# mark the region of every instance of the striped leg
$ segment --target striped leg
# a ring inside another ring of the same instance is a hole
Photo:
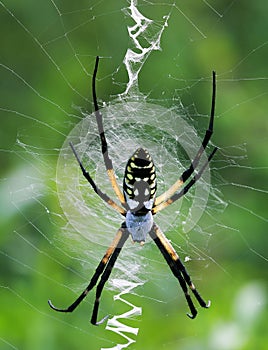
[[[188,291],[187,285],[188,285],[201,307],[207,308],[210,306],[210,302],[206,303],[199,294],[191,280],[191,279],[185,268],[178,255],[170,243],[160,229],[156,224],[154,224],[149,234],[156,244],[161,252],[174,275],[178,280],[181,287],[183,291],[188,305],[191,312],[191,314],[186,314],[192,319],[196,317],[197,311],[194,305],[190,295]]]
[[[68,313],[73,312],[82,301],[97,283],[100,276],[102,277],[97,287],[96,298],[93,310],[91,321],[92,324],[97,325],[103,322],[107,319],[107,316],[102,319],[101,321],[97,322],[97,317],[100,297],[105,283],[109,277],[116,260],[123,246],[129,235],[128,231],[125,228],[125,223],[123,223],[121,227],[118,231],[111,245],[107,250],[96,270],[87,287],[75,301],[68,307],[64,309],[58,308],[54,306],[50,300],[48,302],[50,307],[54,310],[60,312]]]
[[[204,137],[202,144],[199,149],[189,168],[185,170],[178,180],[165,192],[155,199],[155,206],[159,205],[161,202],[166,201],[186,182],[193,173],[199,163],[201,157],[204,152],[211,137],[213,133],[214,117],[215,113],[216,91],[216,74],[213,70],[212,80],[213,78],[212,85],[212,94],[211,111],[209,125]]]
[[[116,195],[123,206],[125,207],[125,199],[123,194],[121,191],[116,179],[111,158],[109,156],[107,143],[103,126],[103,120],[101,112],[100,112],[97,100],[96,91],[96,77],[98,68],[99,58],[97,55],[96,59],[95,66],[93,74],[92,83],[92,89],[94,105],[96,118],[98,127],[98,131],[100,136],[101,141],[102,153],[107,173],[111,184]]]
[[[104,201],[112,207],[117,211],[124,216],[126,215],[126,211],[115,203],[110,197],[100,190],[98,186],[95,183],[88,172],[85,169],[72,143],[70,141],[70,146],[82,171],[83,175],[87,180],[90,184],[97,195]]]
[[[202,175],[204,171],[213,157],[216,152],[218,148],[216,146],[208,158],[207,162],[206,162],[195,176],[190,180],[186,186],[181,189],[182,190],[174,194],[168,199],[157,205],[152,208],[152,214],[156,214],[158,212],[162,210],[180,198],[186,194],[189,190],[198,180]]]

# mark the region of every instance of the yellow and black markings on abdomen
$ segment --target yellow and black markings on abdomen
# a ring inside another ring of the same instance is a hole
[[[126,198],[126,201],[129,197],[129,199],[137,201],[141,205],[155,197],[156,189],[156,176],[155,167],[152,159],[148,151],[142,148],[138,148],[128,161],[126,166],[124,179],[123,183],[123,187]]]

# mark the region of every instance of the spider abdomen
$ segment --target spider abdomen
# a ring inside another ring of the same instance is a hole
[[[155,167],[152,159],[148,151],[142,148],[138,148],[130,158],[128,161],[126,166],[123,184],[124,195],[127,203],[131,212],[138,216],[140,215],[144,215],[151,210],[153,205],[157,186],[156,182],[156,178]]]

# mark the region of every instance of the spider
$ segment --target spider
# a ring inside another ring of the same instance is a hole
[[[119,205],[107,195],[98,187],[84,167],[72,143],[69,144],[84,176],[99,197],[125,218],[112,243],[107,250],[96,269],[87,287],[77,299],[67,308],[63,309],[55,307],[49,299],[48,304],[53,310],[66,313],[73,312],[97,283],[95,300],[91,320],[92,325],[98,325],[104,322],[109,316],[97,321],[101,294],[105,284],[110,276],[115,263],[126,240],[130,235],[133,241],[144,245],[147,234],[151,237],[159,249],[174,275],[177,279],[185,296],[190,312],[186,314],[192,319],[196,318],[197,312],[189,292],[188,287],[201,307],[209,309],[210,301],[206,303],[197,290],[177,253],[169,241],[153,219],[154,215],[185,195],[201,176],[217,150],[216,146],[198,172],[195,170],[206,147],[213,133],[216,93],[216,74],[213,70],[212,79],[212,98],[209,125],[201,145],[190,165],[167,191],[156,198],[157,181],[154,163],[148,151],[143,148],[138,148],[127,162],[123,182],[123,193],[118,185],[113,167],[112,161],[109,156],[108,147],[103,126],[103,118],[98,106],[96,94],[96,78],[99,60],[97,55],[92,80],[92,89],[95,114],[101,143],[102,153],[107,173],[114,192],[121,205]]]

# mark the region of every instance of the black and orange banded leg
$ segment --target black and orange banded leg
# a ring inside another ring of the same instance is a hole
[[[109,278],[115,263],[120,253],[123,246],[129,235],[128,231],[124,229],[124,232],[117,246],[112,254],[108,263],[101,277],[101,279],[96,289],[96,294],[93,311],[92,315],[91,322],[94,325],[99,325],[103,323],[109,316],[109,315],[106,316],[99,321],[97,323],[97,319],[99,306],[101,294],[105,284]]]
[[[112,269],[121,250],[123,246],[129,235],[129,234],[125,227],[125,223],[123,223],[121,227],[118,231],[111,245],[106,252],[95,271],[95,272],[88,285],[78,298],[68,307],[64,309],[55,307],[50,300],[48,301],[49,305],[52,309],[56,311],[65,313],[69,313],[73,312],[87,295],[93,288],[97,283],[100,276],[101,276],[101,280],[97,286],[96,295],[91,321],[92,325],[98,325],[105,321],[108,316],[104,317],[101,321],[97,322],[97,318],[100,298],[103,288],[105,284],[111,273]]]
[[[192,282],[190,277],[185,268],[178,255],[170,243],[160,229],[156,224],[154,224],[149,234],[156,244],[166,261],[174,275],[178,280],[181,287],[183,291],[188,305],[191,312],[191,314],[186,314],[192,319],[196,317],[197,311],[190,296],[187,285],[188,285],[201,307],[206,308],[210,307],[210,302],[206,303],[200,295]]]
[[[105,135],[103,124],[103,120],[101,112],[100,112],[97,100],[96,89],[96,77],[98,69],[99,60],[99,56],[96,56],[95,66],[92,79],[92,89],[93,99],[95,111],[96,121],[97,119],[98,131],[100,136],[102,153],[107,173],[111,184],[115,193],[121,204],[125,207],[125,199],[123,194],[117,182],[115,175],[111,158],[109,156],[108,150],[108,146]]]
[[[209,124],[204,137],[201,145],[194,159],[193,159],[189,168],[185,170],[178,180],[165,192],[156,198],[155,202],[155,206],[159,205],[160,203],[168,200],[189,178],[191,176],[198,165],[202,155],[204,152],[213,133],[214,121],[215,112],[216,94],[216,74],[213,70],[212,77],[212,93],[211,110]]]
[[[199,180],[206,168],[218,149],[219,148],[215,147],[205,163],[192,179],[188,182],[186,186],[184,187],[178,192],[174,194],[168,199],[157,205],[152,208],[152,213],[153,215],[162,210],[180,198],[184,196],[195,183]]]
[[[82,163],[72,143],[71,142],[69,143],[72,150],[79,165],[84,177],[85,177],[90,184],[97,195],[103,200],[117,211],[124,216],[125,216],[126,212],[125,209],[122,208],[117,204],[107,195],[103,192],[101,190],[96,184],[93,180],[89,173],[87,172]]]
[[[213,71],[212,78],[212,94],[211,111],[209,125],[207,130],[206,131],[202,144],[199,149],[196,155],[189,168],[183,172],[183,173],[180,178],[183,182],[183,183],[188,180],[188,179],[193,173],[200,160],[201,157],[204,152],[213,133],[214,119],[215,112],[216,92],[216,75],[215,71]]]

